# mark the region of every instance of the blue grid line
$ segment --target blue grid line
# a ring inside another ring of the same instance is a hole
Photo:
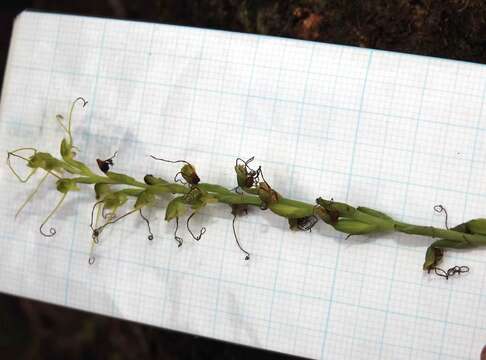
[[[439,352],[439,356],[443,357],[443,350],[445,342],[447,328],[447,324],[444,324],[443,329],[442,335]],[[452,290],[453,289],[449,288],[449,292],[447,302],[446,314],[445,317],[448,318],[449,316],[450,307],[452,299]],[[456,75],[455,73],[454,83],[453,87],[455,88],[457,84],[457,82],[459,71],[459,65],[457,63]],[[441,174],[442,172],[444,159],[442,158],[441,157],[438,173]],[[450,104],[449,111],[450,113],[452,106],[452,104]],[[462,219],[464,216],[465,212],[463,211]],[[435,190],[436,195],[437,197],[437,190]],[[443,146],[445,149],[445,142]],[[468,189],[465,190],[468,191]]]
[[[249,63],[226,60],[220,60],[216,58],[206,58],[198,56],[193,56],[181,54],[178,54],[177,57],[182,59],[197,60],[219,63],[223,63],[235,65],[252,65]],[[431,90],[447,94],[460,95],[481,99],[481,94],[456,91],[447,89],[434,88],[432,87],[428,89]],[[360,80],[360,78],[358,77],[340,74],[341,75],[330,73],[311,71],[309,70],[309,75],[326,76],[351,80]],[[373,83],[385,85],[393,85],[395,81],[375,80],[374,78]],[[174,54],[167,52],[153,52],[152,55],[174,56]],[[85,47],[94,50],[100,49],[101,47],[86,45],[79,45],[78,43],[77,47]],[[270,65],[259,64],[258,67],[266,69],[275,69],[275,67]],[[411,89],[420,90],[421,86],[409,85],[400,85]],[[104,50],[119,51],[119,48],[106,46],[105,45]],[[92,74],[76,72],[76,75],[89,77],[90,76],[96,76]],[[286,70],[297,74],[301,74],[301,70],[287,69]],[[14,64],[13,68],[25,68],[25,65],[18,65]],[[59,42],[59,45],[72,45],[71,43],[63,42]],[[138,50],[133,50],[127,49],[126,52],[138,53]],[[39,42],[52,43],[53,41],[40,40]],[[33,70],[44,70],[41,68],[33,68]],[[54,70],[54,72],[62,72],[60,71]],[[29,42],[36,41],[34,40],[29,40]],[[434,61],[437,59],[433,58],[431,59]]]
[[[277,255],[276,262],[277,260],[277,266],[274,275],[272,293],[270,307],[268,323],[266,334],[265,338],[263,343],[268,347],[269,341],[272,325],[272,318],[273,310],[277,288],[277,283],[279,275],[281,263],[281,256],[283,247],[283,243],[284,243],[282,234],[281,233],[280,240]],[[277,79],[277,84],[279,84],[281,80],[282,71],[281,62],[279,65]],[[275,116],[276,102],[275,100],[272,107],[271,120],[271,126],[272,124]],[[267,137],[270,138],[270,136]]]
[[[309,102],[303,102],[300,100],[287,99],[269,96],[257,95],[249,94],[248,97],[257,99],[273,101],[277,100],[285,103],[296,104],[302,104],[313,107],[353,112],[357,112],[358,108],[338,106]],[[427,123],[452,127],[461,129],[486,131],[486,128],[470,126],[463,124],[456,124],[452,122],[448,122],[437,120],[425,119],[421,119],[422,122]],[[389,113],[363,110],[363,113],[373,115],[393,118],[398,119],[415,120],[417,117]],[[194,90],[194,87],[177,84],[171,84],[154,81],[147,81],[147,85],[153,85],[164,86],[170,88]],[[230,95],[241,96],[245,94],[231,91],[216,90],[204,88],[196,88],[197,91],[212,93],[220,95]],[[100,79],[135,83],[142,83],[141,80],[109,76],[100,76]],[[56,70],[52,70],[53,73],[57,73],[65,75],[80,76],[79,73]],[[46,69],[37,69],[24,66],[21,68],[41,72],[48,72]],[[96,75],[84,75],[87,77],[96,77]],[[431,90],[429,87],[425,90]]]
[[[66,278],[65,289],[64,304],[67,305],[69,304],[68,300],[69,294],[69,282],[71,267],[72,260],[74,249],[74,234],[76,234],[78,220],[77,216],[73,223],[73,228],[70,246],[70,251],[68,259],[68,263],[66,273],[67,274]],[[88,129],[90,128],[92,121],[95,105],[95,101],[96,87],[98,83],[98,78],[96,78],[93,90],[92,98],[93,98],[91,111],[87,121],[87,125]],[[106,22],[103,23],[102,43],[104,42],[106,25]],[[99,67],[101,63],[102,55],[103,52],[101,50],[98,59],[98,74],[99,72]],[[88,135],[85,141],[85,148],[88,148],[90,138]],[[80,203],[76,204],[76,211],[79,211]],[[86,133],[89,134],[89,131]]]
[[[398,241],[395,247],[395,256],[392,269],[391,270],[391,279],[389,289],[389,293],[387,301],[386,308],[385,316],[383,326],[383,330],[380,343],[378,355],[378,359],[382,358],[385,331],[387,324],[389,306],[391,299],[393,284],[395,280],[395,275],[398,253]],[[383,167],[383,163],[385,151],[385,144],[383,144],[383,149],[380,161],[378,177],[375,194],[375,206],[376,204],[381,187],[381,175]],[[395,81],[392,94],[391,95],[390,104],[392,104],[395,96],[396,85],[396,81]],[[388,139],[388,133],[389,121],[387,121],[385,128],[384,139]],[[401,61],[399,57],[396,71],[395,76],[397,76],[400,69]],[[360,294],[359,298],[361,299],[362,287],[360,289]],[[356,332],[357,322],[356,324],[353,335]]]
[[[143,266],[154,269],[161,270],[165,272],[169,271],[183,275],[189,275],[198,278],[217,281],[217,277],[182,270],[174,269],[170,267],[150,265],[135,260],[125,259],[123,262],[129,265]],[[465,327],[473,329],[486,330],[486,326],[470,326],[453,321],[418,315],[414,315],[404,312],[389,310],[390,314],[401,316],[409,318],[430,321],[443,324],[447,324]],[[276,292],[304,299],[310,299],[324,301],[330,301],[330,298],[312,295],[305,295],[301,293],[284,290],[276,290]],[[387,313],[383,308],[358,304],[351,302],[347,302],[334,299],[333,302],[337,304],[356,307],[361,309]],[[253,285],[247,282],[243,282],[231,280],[221,279],[221,282],[244,287],[249,289],[264,290],[272,290],[272,288],[257,285]],[[27,244],[35,245],[44,248],[61,250],[67,253],[70,251],[60,246],[37,243],[34,241],[27,241]],[[461,290],[456,293],[463,293],[479,297],[483,294],[477,293],[472,293]],[[401,279],[394,280],[405,284],[420,285],[416,283]],[[102,259],[114,261],[118,258],[113,256],[103,255]],[[72,253],[86,256],[86,252],[74,249]],[[347,270],[339,270],[356,276],[360,273]],[[67,278],[60,276],[57,278],[65,280]],[[370,277],[379,278],[379,276],[369,275]],[[163,239],[169,242],[172,238]],[[113,285],[113,289],[117,286]]]
[[[292,194],[293,184],[295,177],[295,165],[297,158],[297,150],[299,147],[300,140],[302,127],[304,110],[304,105],[301,103],[299,116],[298,125],[296,132],[297,135],[295,143],[294,156],[290,172],[289,186],[289,198]],[[306,100],[308,89],[308,82],[310,71],[309,71],[313,61],[315,52],[315,44],[311,47],[311,52],[307,69],[306,74],[304,85],[304,90],[302,98],[302,102]],[[302,305],[302,301],[300,301],[298,310],[297,319],[300,319],[301,315]],[[296,352],[297,337],[294,335],[293,351]],[[309,265],[309,254],[306,260],[306,273]],[[303,282],[303,288],[305,288],[306,277],[304,277]]]
[[[224,264],[224,258],[226,254],[227,238],[228,240],[230,224],[226,224],[224,232],[224,236],[225,240],[223,243],[222,252],[222,258],[220,263],[219,270],[216,294],[216,300],[214,310],[214,315],[212,321],[213,321],[212,326],[211,332],[212,336],[216,336],[216,324],[218,320],[221,292],[221,283],[223,274]],[[213,142],[211,147],[210,158],[209,164],[213,163],[213,158],[214,160],[216,142]],[[222,104],[220,101],[218,109],[217,118],[219,119],[221,112]],[[222,77],[224,80],[226,73],[226,66],[223,73]]]
[[[475,158],[479,137],[479,133],[480,132],[476,131],[475,138],[472,147],[472,155],[466,188],[469,190],[471,182],[473,169],[473,165]],[[477,122],[479,124],[483,116],[484,106],[486,102],[486,81],[484,82],[483,91],[482,104]],[[473,348],[473,342],[476,335],[476,329],[473,330],[473,335],[471,338],[469,358],[473,358],[472,352]],[[483,294],[483,296],[486,296],[484,289],[486,281],[486,273],[485,271],[479,294]],[[463,214],[465,213],[468,205],[469,195],[467,195],[464,203]],[[481,296],[478,300],[477,310],[479,310],[481,303]],[[479,317],[476,317],[475,326],[478,326],[479,321]]]
[[[348,183],[348,191],[347,196],[349,196],[349,185],[351,181],[351,177],[359,178],[364,179],[368,178],[369,179],[373,179],[379,182],[380,181],[389,181],[387,180],[380,179],[380,176],[374,177],[370,177],[360,176],[354,175],[352,169],[353,165],[352,164],[349,172],[342,172],[340,173],[345,173],[348,177],[349,182]],[[467,128],[471,129],[476,130],[476,143],[479,136],[479,132],[484,130],[486,129],[472,128],[471,128],[463,126],[459,126],[445,123],[441,123],[441,125],[452,126],[453,126],[457,128]],[[452,189],[452,192],[460,194],[466,194],[466,200],[467,202],[469,196],[474,195],[469,191],[469,187],[468,185],[467,191],[454,191],[454,189]],[[291,164],[293,165],[293,169],[298,168],[307,169],[311,170],[311,167],[301,166],[296,166],[296,164]],[[321,171],[321,175],[323,172],[330,173],[339,173],[337,172],[328,171],[324,171],[321,169],[312,169],[314,170]],[[473,154],[471,161],[471,169],[473,165],[472,162],[476,163],[478,162],[474,160],[474,154],[475,150],[474,149]],[[270,327],[272,322],[273,323],[278,324],[279,322],[274,320],[273,322],[270,315],[269,325]],[[330,330],[326,328],[326,332],[323,337],[326,337],[328,332],[331,334],[335,334],[334,333],[333,331],[327,331]],[[209,153],[212,157],[215,154],[214,149],[214,147],[211,152],[205,151],[205,153]],[[355,137],[354,148],[355,150],[357,144],[361,142],[357,141],[357,137]],[[196,87],[191,87],[189,88],[195,91],[203,91],[205,90],[196,89]],[[360,117],[367,112],[361,111],[358,114],[359,118]],[[280,162],[275,161],[268,161],[268,163],[272,164],[276,164]],[[449,293],[449,297],[454,292],[453,288],[451,288]],[[448,157],[442,156],[441,159],[441,163],[445,161],[444,160]],[[432,188],[437,191],[437,190],[441,190],[434,187],[430,187],[425,186],[424,188]],[[71,242],[71,250],[70,257],[73,254],[72,241]],[[444,329],[448,323],[449,322],[440,321],[442,324],[446,324],[446,325],[444,325]],[[335,293],[334,292],[334,283],[336,282],[333,282],[333,290],[331,294],[331,296]],[[321,350],[321,352],[323,351],[325,343],[323,342]],[[389,182],[392,183],[404,183],[401,181],[396,182],[391,181]],[[221,279],[220,279],[215,278],[211,280],[217,281],[221,281]],[[167,116],[161,115],[163,114],[158,114],[158,116],[164,116],[164,122]],[[466,293],[468,292],[462,290],[457,293]],[[369,62],[371,62],[371,56],[372,54],[370,52],[369,58]],[[276,99],[275,101],[280,101],[285,102],[285,100]],[[184,147],[182,146],[178,147],[176,147],[177,149],[181,149]],[[471,172],[469,175],[469,184],[471,177]],[[124,261],[124,258],[123,260],[124,263],[131,263],[128,261]],[[357,134],[359,130],[357,126],[356,133]],[[408,185],[421,186],[412,184],[409,183]],[[134,144],[139,144],[139,142],[135,141]],[[229,157],[231,157],[230,156],[226,154],[223,156]],[[330,304],[328,309],[331,310],[331,304]],[[481,194],[478,196],[485,196],[485,194]],[[118,256],[118,260],[121,260],[119,254]],[[348,305],[356,306],[356,304],[350,304]],[[483,99],[483,103],[480,105],[484,105],[484,96]],[[75,254],[78,254],[78,251],[74,251]],[[139,114],[140,118],[144,114]],[[354,149],[353,151],[353,161],[354,159]],[[69,278],[70,271],[67,272]],[[482,294],[479,294],[479,298],[481,298]],[[415,251],[415,249],[414,249],[410,249],[408,250]],[[381,244],[376,244],[377,246],[381,246]],[[477,260],[478,262],[482,263],[482,261]],[[417,316],[414,318],[418,318],[418,314],[416,313]],[[368,62],[368,70],[370,64]],[[363,87],[363,95],[365,91]],[[5,124],[5,120],[1,123]],[[445,189],[443,190],[451,191],[451,190]],[[195,276],[197,275],[191,274],[191,276]],[[116,136],[111,138],[116,139]],[[146,266],[148,265],[143,264],[142,266]],[[478,126],[480,124],[479,120],[478,122]],[[69,261],[69,263],[69,268],[71,265]],[[334,303],[339,303],[336,301],[334,301]],[[364,308],[362,307],[358,306],[358,308]],[[461,324],[457,325],[463,326],[465,326]],[[361,339],[356,338],[356,340],[360,340]],[[294,345],[294,352],[295,350],[295,343]],[[339,242],[338,247],[341,245]],[[285,45],[288,42],[284,42]],[[364,85],[365,87],[366,85],[366,81]],[[251,87],[251,82],[250,85],[249,90]],[[281,161],[280,164],[284,164]],[[68,281],[68,278],[66,278],[66,281]],[[384,309],[380,309],[381,312]],[[475,330],[476,328],[477,327],[472,328]],[[248,282],[246,285],[249,286]],[[362,103],[361,101],[361,107],[362,105],[363,101]],[[275,108],[275,103],[274,105],[274,110]],[[337,267],[337,262],[336,264],[336,269]],[[66,302],[67,300],[67,295],[66,297]],[[165,304],[164,306],[164,311],[165,309]],[[329,316],[328,318],[328,323],[329,321]],[[413,350],[413,345],[411,347]],[[86,140],[89,142],[89,139]],[[280,71],[282,70],[280,67]],[[238,94],[239,96],[242,94]],[[248,98],[247,96],[247,100],[248,102]],[[91,112],[91,116],[93,115]],[[81,254],[84,252],[80,252]],[[332,297],[331,297],[331,301],[332,301]],[[268,128],[267,131],[269,131]],[[43,270],[46,271],[46,269]],[[359,126],[359,121],[358,124]],[[19,127],[20,129],[20,124]],[[407,197],[408,199],[408,194]],[[396,248],[396,243],[395,246]],[[282,249],[282,244],[281,247]],[[335,272],[334,275],[336,274]],[[164,300],[165,302],[165,297]],[[218,308],[217,306],[216,309]],[[389,310],[388,308],[387,311]]]
[[[346,202],[348,199],[351,187],[352,177],[352,172],[356,150],[356,142],[358,137],[359,129],[359,125],[362,115],[361,110],[363,106],[369,70],[372,62],[373,54],[373,50],[369,51],[366,73],[365,74],[360,102],[360,111],[358,114],[357,123],[355,131],[354,142],[351,160],[350,163],[346,196]],[[336,259],[331,288],[331,298],[328,306],[326,318],[324,336],[322,341],[321,352],[321,358],[323,358],[326,345],[327,336],[329,327],[334,293],[336,281],[336,275],[338,271],[340,257],[341,245],[342,245],[340,240],[337,247]],[[343,238],[341,235],[341,239]]]

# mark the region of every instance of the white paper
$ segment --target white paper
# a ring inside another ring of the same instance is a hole
[[[443,226],[445,217],[432,211],[435,204],[446,206],[451,224],[486,215],[486,115],[485,110],[486,66],[358,48],[158,24],[25,12],[16,21],[2,93],[0,115],[1,152],[28,145],[57,155],[63,133],[54,119],[57,113],[66,115],[71,101],[81,95],[89,101],[88,107],[74,110],[74,143],[82,150],[77,157],[96,168],[95,158],[106,158],[118,151],[114,170],[141,178],[146,172],[170,178],[179,167],[150,160],[149,153],[169,159],[186,159],[195,165],[203,181],[235,187],[234,159],[255,156],[273,187],[286,196],[311,202],[319,196],[380,209],[404,221]],[[0,173],[1,224],[0,247],[0,291],[168,328],[312,358],[363,359],[475,359],[486,342],[486,251],[447,252],[445,265],[470,265],[471,273],[447,280],[422,273],[421,267],[430,239],[397,235],[345,238],[322,223],[310,233],[290,233],[284,220],[267,213],[254,213],[237,220],[240,240],[253,256],[247,263],[233,239],[229,209],[220,205],[195,217],[193,227],[206,226],[207,232],[198,244],[181,230],[186,242],[179,249],[173,238],[173,223],[165,224],[163,205],[148,213],[156,239],[147,242],[145,224],[135,215],[104,232],[94,266],[87,265],[91,239],[89,225],[93,194],[87,186],[69,199],[47,225],[57,229],[55,238],[41,237],[38,227],[59,198],[51,178],[16,221],[14,214],[40,177],[21,185],[4,165]]]

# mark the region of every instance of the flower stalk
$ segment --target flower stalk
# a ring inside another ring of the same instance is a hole
[[[165,221],[175,221],[174,238],[181,247],[183,240],[177,233],[179,226],[179,219],[187,215],[187,230],[195,240],[199,240],[206,230],[204,226],[196,236],[190,228],[189,220],[205,207],[218,203],[227,205],[233,216],[233,231],[238,248],[245,254],[245,260],[250,259],[250,254],[242,247],[235,230],[236,217],[247,213],[249,209],[267,210],[288,221],[291,230],[310,231],[320,219],[336,230],[349,236],[379,234],[397,232],[437,239],[427,249],[423,269],[447,278],[470,270],[465,266],[456,266],[445,271],[438,267],[447,249],[469,249],[486,245],[486,219],[474,219],[449,229],[446,221],[446,228],[410,224],[399,221],[377,210],[364,207],[354,207],[345,203],[319,198],[313,204],[286,198],[274,189],[265,179],[261,167],[254,169],[249,166],[253,159],[245,160],[238,158],[235,165],[237,187],[231,190],[220,185],[201,182],[194,165],[184,160],[167,160],[152,155],[153,160],[176,164],[180,163],[181,167],[171,181],[149,174],[140,181],[128,175],[111,171],[116,153],[110,158],[105,160],[96,159],[100,174],[86,164],[75,159],[76,154],[71,129],[73,110],[77,102],[81,102],[84,108],[87,103],[83,98],[77,98],[70,108],[67,126],[61,114],[55,118],[68,136],[62,140],[60,148],[60,158],[33,148],[21,148],[8,152],[7,164],[16,177],[22,182],[26,182],[38,171],[45,171],[40,182],[22,205],[17,214],[31,201],[39,188],[50,175],[57,179],[56,188],[61,194],[61,199],[42,224],[40,230],[44,236],[54,236],[56,232],[54,228],[50,228],[48,233],[43,233],[42,228],[60,207],[66,197],[73,191],[79,191],[81,185],[93,185],[96,202],[93,207],[91,226],[92,230],[92,248],[99,243],[99,237],[104,228],[134,213],[138,213],[148,226],[149,240],[153,239],[149,219],[143,215],[142,210],[153,206],[161,196],[173,196],[166,208]],[[26,178],[22,178],[15,170],[11,162],[13,158],[23,160],[31,171]],[[119,216],[120,208],[125,207],[130,198],[134,198],[133,207]],[[99,211],[93,226],[93,216],[96,206]],[[102,225],[97,226],[100,213],[104,221]],[[90,265],[94,262],[94,257],[91,253],[89,260]],[[441,206],[441,211],[446,210]]]

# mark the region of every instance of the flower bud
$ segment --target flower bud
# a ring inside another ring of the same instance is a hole
[[[191,185],[197,185],[200,181],[200,179],[197,174],[194,166],[190,164],[185,164],[181,169],[180,173],[186,182]]]
[[[439,264],[443,257],[443,253],[444,253],[443,249],[434,247],[432,244],[427,250],[426,253],[425,261],[423,265],[423,270],[425,270],[429,271],[433,269]]]
[[[96,200],[102,199],[104,197],[108,194],[111,193],[111,189],[109,185],[105,183],[96,183],[94,186],[94,188],[96,196]]]
[[[61,179],[56,182],[56,187],[58,191],[64,194],[70,191],[75,191],[79,190],[79,188],[77,184],[74,180],[65,178]]]
[[[471,220],[466,223],[467,230],[472,234],[482,235],[486,235],[486,219],[482,218],[478,218],[480,219],[475,219]]]
[[[144,176],[144,182],[148,185],[155,185],[168,184],[168,182],[159,177],[156,177],[150,174],[148,174]]]
[[[333,209],[326,209],[319,205],[315,207],[314,212],[315,215],[326,223],[330,225],[335,225],[337,222],[339,218],[339,212]]]
[[[60,153],[62,157],[64,160],[69,159],[73,159],[75,154],[72,150],[72,144],[69,144],[67,140],[65,138],[61,141],[60,152]]]
[[[169,202],[166,209],[165,220],[169,221],[175,218],[178,218],[184,215],[187,210],[187,208],[183,201],[184,197],[180,196],[175,198]]]
[[[140,193],[137,197],[137,199],[134,206],[136,208],[141,208],[146,206],[150,206],[154,204],[156,199],[155,195],[152,191],[146,190]]]
[[[104,208],[109,209],[116,209],[124,204],[128,199],[128,195],[122,192],[113,192],[115,193],[110,193],[105,196],[103,200],[104,206]]]
[[[37,152],[29,158],[27,166],[33,168],[41,168],[47,171],[55,170],[59,170],[63,168],[64,164],[59,160],[54,157],[48,153],[42,152]]]
[[[260,182],[258,186],[258,195],[262,202],[268,207],[278,202],[280,198],[280,195],[274,190],[265,182]]]

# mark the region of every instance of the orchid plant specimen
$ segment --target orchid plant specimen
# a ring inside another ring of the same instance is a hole
[[[60,158],[30,147],[19,148],[8,152],[7,164],[15,176],[22,182],[27,182],[38,171],[44,171],[39,183],[18,210],[16,217],[32,199],[48,176],[56,177],[56,188],[61,198],[39,227],[42,236],[53,237],[57,232],[51,226],[47,232],[43,229],[71,192],[80,191],[81,184],[93,186],[95,199],[91,214],[92,245],[89,263],[94,263],[93,250],[105,228],[132,214],[138,214],[147,225],[149,241],[154,239],[150,226],[150,221],[142,214],[145,209],[153,206],[159,197],[168,195],[172,197],[166,208],[164,220],[175,223],[174,239],[180,247],[184,241],[178,234],[179,220],[186,215],[186,227],[193,238],[199,241],[206,230],[203,226],[197,234],[191,229],[190,221],[201,209],[216,203],[226,204],[233,215],[233,231],[237,245],[245,255],[245,260],[250,260],[250,254],[241,246],[235,228],[235,219],[253,208],[270,212],[287,220],[291,230],[310,231],[320,220],[348,236],[378,234],[397,232],[436,239],[427,249],[423,268],[447,279],[451,276],[469,271],[468,266],[457,266],[444,270],[438,267],[447,249],[468,249],[486,245],[486,218],[473,219],[451,228],[446,224],[445,228],[409,224],[397,220],[379,211],[365,207],[358,207],[318,197],[313,204],[286,198],[271,186],[264,176],[261,167],[255,169],[250,166],[254,159],[237,159],[234,167],[238,187],[229,189],[219,185],[201,182],[194,165],[184,160],[168,160],[152,155],[153,160],[182,165],[171,181],[147,173],[141,182],[128,175],[111,171],[116,153],[109,159],[97,159],[98,173],[82,162],[75,159],[77,149],[73,142],[71,126],[74,108],[78,102],[84,107],[88,103],[82,98],[78,98],[71,104],[67,121],[60,115],[55,116],[57,121],[66,134],[60,145]],[[21,177],[12,165],[12,158],[22,159],[30,170],[26,177]],[[129,209],[122,213],[130,198],[134,200]],[[446,210],[439,204],[434,210],[441,212]]]

